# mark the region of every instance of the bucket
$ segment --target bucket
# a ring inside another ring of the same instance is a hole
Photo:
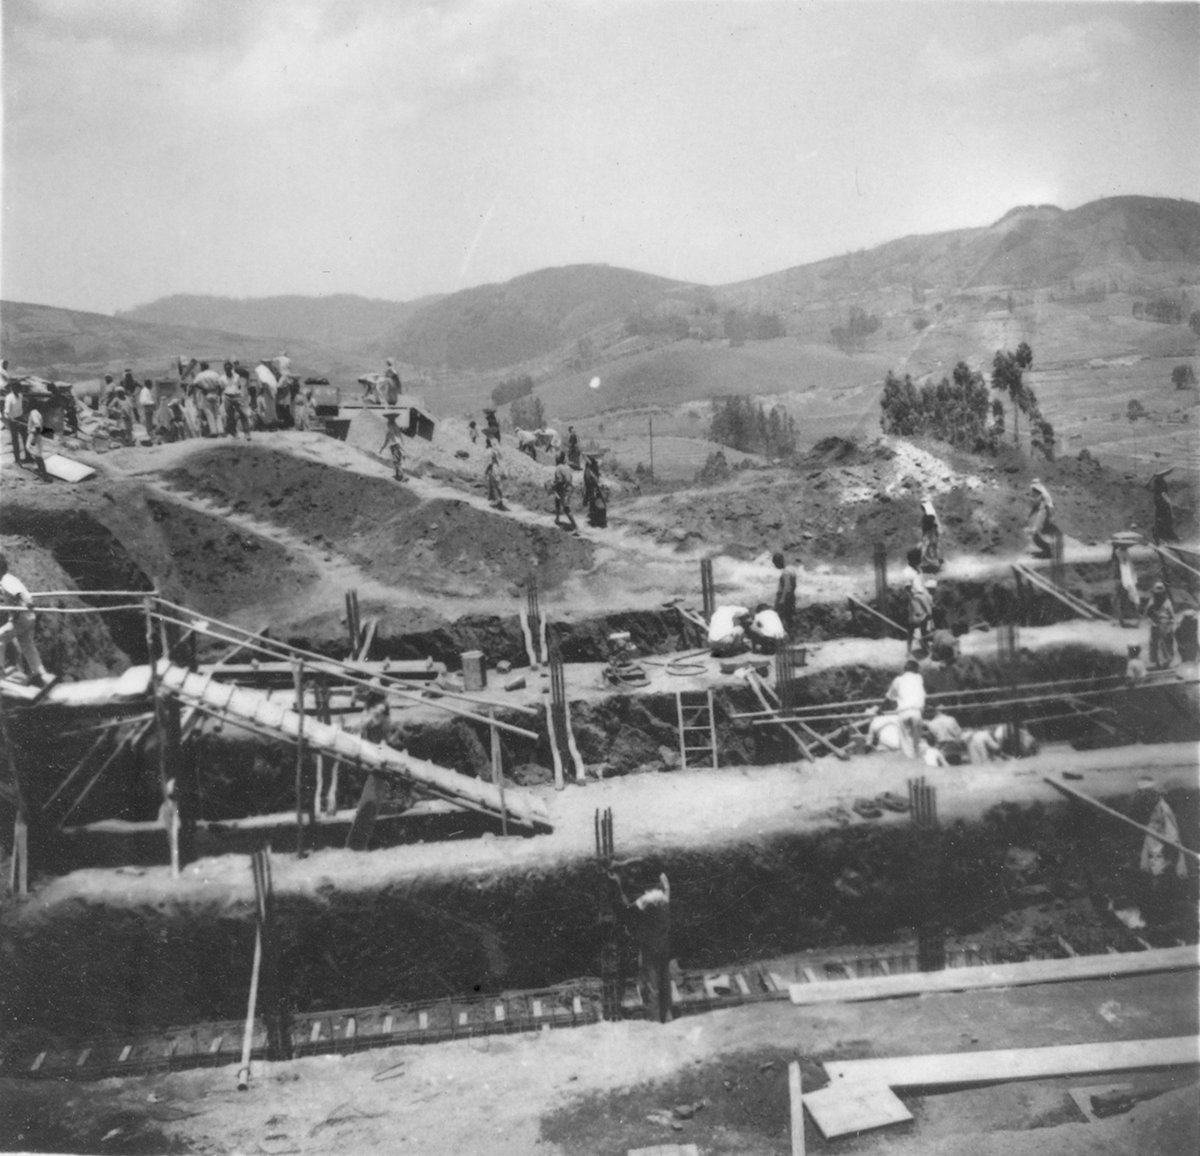
[[[478,650],[473,650],[461,653],[462,670],[464,689],[468,692],[483,691],[486,687],[486,670],[483,652]]]

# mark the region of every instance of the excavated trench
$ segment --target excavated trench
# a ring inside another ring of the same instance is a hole
[[[533,870],[425,877],[371,890],[339,890],[331,881],[308,892],[277,895],[282,975],[289,1000],[297,1009],[318,1010],[548,986],[598,972],[600,877],[591,862],[577,858]],[[177,907],[165,895],[161,903],[134,908],[77,901],[22,918],[6,916],[3,939],[6,981],[0,994],[0,1034],[11,1044],[71,1040],[183,1023],[241,1016],[254,934],[248,904]],[[921,914],[924,846],[906,821],[762,838],[720,847],[670,850],[644,861],[647,873],[667,872],[671,880],[673,953],[684,967],[710,968],[814,949],[892,943],[910,938]],[[1138,933],[1155,945],[1196,939],[1196,883],[1172,875],[1154,891],[1136,866],[1141,840],[1103,817],[1065,805],[1000,806],[942,829],[940,911],[948,933],[986,943],[1003,959],[1056,948],[1060,933],[1083,951],[1132,944],[1108,911],[1136,903],[1150,926]],[[1198,842],[1198,792],[1168,792],[1186,843]],[[1154,803],[1152,792],[1108,802],[1144,822]]]

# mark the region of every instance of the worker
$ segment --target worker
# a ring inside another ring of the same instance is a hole
[[[897,751],[902,750],[901,728],[899,719],[895,711],[883,711],[878,706],[870,720],[865,746],[868,751],[880,750]]]
[[[574,484],[572,472],[566,461],[566,454],[560,450],[556,456],[556,461],[552,487],[555,498],[555,512],[554,517],[555,525],[560,525],[560,516],[565,518],[570,526],[572,532],[578,535],[579,530],[570,508],[570,495]]]
[[[934,704],[927,704],[923,711],[923,730],[926,737],[944,751],[948,756],[952,754],[965,754],[965,744],[963,731],[957,720]]]
[[[950,765],[945,753],[937,742],[922,738],[917,740],[917,758],[930,768],[946,767]]]
[[[966,732],[964,736],[967,744],[968,762],[972,764],[981,764],[1006,758],[1001,740],[996,735],[994,729],[985,727]]]
[[[772,557],[772,561],[779,574],[774,603],[775,612],[779,616],[788,637],[792,637],[795,627],[796,595],[797,578],[795,570],[789,566],[782,552],[775,552]]]
[[[485,443],[486,462],[485,469],[485,480],[487,487],[488,502],[495,508],[502,511],[507,509],[504,503],[503,495],[500,483],[502,475],[501,457],[498,439],[495,443],[489,433]]]
[[[313,429],[312,418],[315,408],[313,387],[307,384],[298,388],[293,400],[293,421],[295,429],[301,431],[309,431]]]
[[[470,420],[468,426],[468,435],[473,445],[478,443],[478,428],[475,420]]]
[[[9,571],[7,557],[0,552],[0,611],[4,612],[6,621],[0,624],[0,671],[6,664],[3,653],[8,634],[15,636],[18,647],[26,665],[30,679],[41,686],[47,686],[53,679],[44,666],[36,644],[35,631],[36,619],[33,600],[27,588],[22,581]]]
[[[10,434],[14,463],[18,465],[29,459],[26,441],[26,430],[24,414],[24,399],[19,382],[11,379],[7,384],[3,407],[3,421]]]
[[[515,433],[518,451],[525,454],[533,460],[537,462],[537,450],[538,442],[537,431],[517,429]]]
[[[941,607],[936,607],[933,616],[934,628],[928,640],[930,656],[932,660],[946,666],[955,664],[962,650],[958,634],[965,633],[965,625],[959,622],[954,629],[947,628],[941,621]]]
[[[390,406],[397,405],[402,393],[402,385],[400,377],[396,369],[394,359],[387,358],[384,381],[386,404]]]
[[[590,454],[586,459],[583,474],[583,502],[587,506],[589,526],[603,528],[607,526],[607,497],[606,488],[601,484],[599,458]]]
[[[355,818],[347,838],[346,849],[360,851],[368,849],[372,830],[387,788],[387,777],[377,773],[369,773],[360,798]],[[366,692],[365,701],[366,709],[359,719],[344,727],[349,733],[357,734],[370,743],[387,746],[390,735],[390,709],[386,691],[373,689]],[[401,810],[407,809],[413,803],[413,795],[410,789],[393,780],[391,801]],[[396,790],[402,792],[397,799]]]
[[[1144,681],[1147,676],[1147,670],[1144,662],[1141,657],[1141,646],[1135,644],[1127,646],[1127,657],[1124,678],[1127,685],[1136,685]]]
[[[907,758],[915,758],[917,754],[917,743],[920,736],[921,720],[926,701],[926,692],[923,678],[917,661],[910,657],[905,663],[903,672],[892,681],[885,695],[887,701],[895,704],[895,710],[900,726],[901,751]]]
[[[1174,658],[1174,608],[1165,584],[1161,580],[1154,583],[1150,600],[1146,608],[1146,614],[1150,622],[1149,661],[1151,670],[1159,670],[1170,668]]]
[[[254,373],[258,383],[258,416],[263,429],[275,431],[278,427],[278,415],[276,407],[276,399],[278,391],[278,382],[269,367],[260,362],[255,368]]]
[[[138,389],[137,383],[130,368],[125,367],[120,385],[132,403],[137,393]]]
[[[1153,538],[1155,545],[1165,541],[1172,542],[1178,541],[1174,521],[1174,508],[1169,496],[1167,476],[1174,471],[1174,467],[1154,473],[1146,487],[1151,491],[1154,505],[1154,519]]]
[[[568,432],[567,455],[568,464],[572,470],[581,470],[581,450],[579,438],[573,426],[568,426]]]
[[[708,630],[708,639],[711,652],[714,657],[731,657],[741,653],[747,649],[746,633],[753,619],[748,608],[735,605],[719,606],[713,611]]]
[[[764,603],[757,606],[748,631],[749,638],[753,649],[762,653],[774,654],[787,639],[788,635],[779,614]]]
[[[1114,539],[1111,559],[1115,582],[1114,601],[1120,626],[1125,628],[1127,613],[1133,616],[1133,625],[1136,626],[1140,617],[1140,600],[1129,552],[1129,543]]]
[[[153,382],[146,378],[137,394],[138,409],[146,434],[152,438],[154,434],[154,395]]]
[[[79,436],[78,406],[70,386],[64,383],[51,383],[52,392],[63,412],[64,432],[75,436]]]
[[[202,361],[198,372],[193,380],[193,387],[201,415],[208,427],[207,437],[220,437],[222,425],[220,412],[223,384],[222,378],[215,370],[211,369],[208,362]]]
[[[385,439],[379,452],[381,456],[389,447],[394,470],[394,480],[403,481],[402,467],[403,449],[401,441],[401,432],[396,423],[399,411],[383,411],[386,423]]]
[[[224,405],[224,430],[228,436],[236,438],[239,426],[245,433],[247,442],[251,440],[251,430],[245,406],[246,400],[243,392],[245,379],[236,373],[231,362],[225,362],[222,391],[222,397]]]
[[[907,603],[907,650],[910,655],[916,650],[923,651],[928,650],[929,636],[932,627],[933,601],[925,576],[921,571],[921,550],[914,547],[907,552],[907,565],[903,573]],[[918,634],[921,639],[917,645]]]
[[[487,435],[498,447],[501,442],[501,432],[499,423],[495,409],[484,409],[483,412],[486,420],[485,429]]]
[[[132,445],[133,412],[131,404],[123,388],[118,385],[109,400],[107,407],[107,414],[111,427],[115,428],[116,436],[126,445]]]
[[[1200,659],[1200,642],[1198,642],[1198,629],[1197,614],[1195,610],[1189,609],[1184,611],[1175,632],[1175,641],[1181,663],[1194,664]]]
[[[1059,532],[1053,522],[1053,500],[1048,490],[1039,478],[1034,478],[1030,486],[1031,504],[1026,529],[1035,551],[1035,556],[1046,558],[1051,557],[1053,552],[1050,538]]]
[[[103,382],[100,387],[97,404],[97,408],[105,407],[115,388],[112,374],[105,374]],[[182,366],[181,359],[179,364]]]
[[[926,499],[921,502],[922,508],[920,552],[920,569],[926,573],[937,573],[942,569],[943,559],[940,550],[940,521],[931,500]]]
[[[52,480],[45,465],[43,440],[44,426],[44,417],[38,408],[32,407],[27,420],[27,446],[34,463],[39,479],[48,482]]]
[[[657,887],[650,886],[632,902],[627,898],[618,873],[611,869],[607,875],[615,884],[622,906],[631,925],[630,931],[639,953],[639,991],[644,1003],[655,1009],[659,1023],[667,1023],[671,1020],[672,994],[670,974],[670,887],[667,875],[659,874]]]

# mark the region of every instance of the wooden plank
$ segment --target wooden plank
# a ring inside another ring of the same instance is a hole
[[[823,1136],[828,1139],[912,1120],[912,1115],[904,1104],[886,1084],[862,1081],[854,1081],[843,1084],[836,1083],[805,1096],[803,1102]]]
[[[1030,1048],[829,1062],[824,1065],[833,1085],[843,1082],[848,1086],[865,1083],[883,1084],[891,1088],[953,1086],[1058,1076],[1200,1064],[1200,1040],[1195,1035],[1164,1038]]]
[[[680,1145],[673,1144],[655,1145],[648,1147],[627,1150],[627,1156],[699,1156],[699,1150],[697,1145],[689,1143]]]
[[[926,972],[905,973],[844,981],[840,980],[791,984],[789,990],[792,1003],[800,1005],[885,999],[929,993],[1030,985],[1166,971],[1197,969],[1200,965],[1200,948],[1192,945],[1130,954],[1088,956]]]
[[[792,1061],[789,1065],[790,1144],[791,1156],[805,1156],[805,1144],[803,1110],[802,1079],[799,1061]]]
[[[740,993],[744,996],[750,996],[751,990],[744,976],[740,973],[734,974],[734,980]]]
[[[51,476],[70,483],[76,483],[96,475],[96,470],[79,462],[59,454],[48,454],[43,458],[46,470]]]

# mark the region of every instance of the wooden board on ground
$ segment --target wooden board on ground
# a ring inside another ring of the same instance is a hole
[[[975,1052],[828,1062],[824,1065],[834,1087],[843,1081],[847,1087],[868,1083],[899,1087],[957,1086],[1056,1076],[1200,1064],[1200,1039],[1194,1036],[1152,1039]]]
[[[1116,955],[1078,956],[1072,958],[900,974],[847,981],[823,981],[791,984],[789,990],[791,1001],[798,1005],[838,1002],[855,1002],[932,993],[1062,982],[1173,970],[1185,970],[1200,967],[1200,949],[1192,945]]]
[[[1092,1096],[1101,1096],[1114,1092],[1131,1090],[1132,1085],[1125,1083],[1119,1084],[1095,1085],[1070,1089],[1069,1095],[1089,1123],[1098,1119],[1095,1113],[1092,1103]]]
[[[74,483],[87,479],[96,473],[95,469],[84,464],[57,454],[50,454],[45,456],[44,461],[47,472],[52,476],[61,480]]]
[[[821,1090],[804,1095],[803,1102],[823,1136],[828,1139],[912,1120],[912,1115],[904,1104],[886,1084],[856,1080],[853,1084],[832,1084]]]
[[[694,1144],[677,1145],[673,1144],[667,1144],[627,1150],[627,1156],[698,1156],[698,1147]]]

